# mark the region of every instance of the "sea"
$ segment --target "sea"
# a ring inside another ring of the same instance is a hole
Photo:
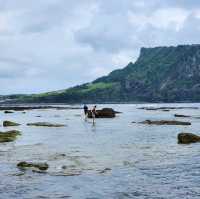
[[[182,132],[188,132],[200,135],[200,103],[180,103],[177,104],[97,104],[97,110],[106,107],[121,112],[114,118],[96,118],[94,126],[91,119],[86,119],[80,105],[59,105],[62,107],[68,107],[68,109],[44,109],[20,111],[15,111],[11,114],[5,114],[4,111],[0,111],[0,118],[1,124],[0,131],[17,130],[21,131],[21,135],[14,142],[4,143],[0,143],[0,199],[8,199],[12,198],[19,199],[43,199],[50,198],[54,199],[61,198],[84,199],[126,199],[130,198],[139,199],[200,199],[200,143],[186,145],[177,143],[177,135]],[[17,164],[22,161],[41,163],[48,163],[49,169],[45,172],[37,172],[31,169],[24,170],[18,169]],[[175,120],[191,122],[190,126],[162,125],[156,125],[140,124],[145,120]],[[46,122],[64,124],[64,127],[41,127],[27,126],[27,123],[32,123],[34,122]],[[22,124],[17,127],[3,127],[2,122],[6,120],[12,121]],[[166,107],[167,111],[163,111],[163,109],[153,110],[140,109],[143,107]],[[192,116],[187,118],[175,118],[173,114],[180,114]],[[88,108],[92,108],[91,104]]]

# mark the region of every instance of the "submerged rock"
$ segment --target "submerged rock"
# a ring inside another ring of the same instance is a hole
[[[112,170],[111,168],[106,168],[100,171],[99,172],[100,174],[104,174]]]
[[[20,124],[10,121],[4,121],[3,124],[4,127],[15,126],[19,126]]]
[[[13,111],[4,111],[5,114],[14,113]]]
[[[78,176],[82,174],[82,172],[80,171],[64,171],[62,172],[53,172],[49,173],[49,175],[54,176]]]
[[[29,123],[26,125],[30,126],[34,126],[41,127],[39,126],[46,127],[63,127],[67,125],[61,124],[56,124],[45,122],[37,122],[35,123]]]
[[[178,138],[178,143],[181,144],[188,144],[193,143],[200,142],[200,136],[190,133],[180,133],[179,135],[178,133],[177,140]]]
[[[96,113],[95,117],[98,118],[112,118],[116,116],[116,113],[120,113],[115,111],[111,108],[104,108],[100,110],[95,111],[97,112]],[[90,109],[88,112],[88,118],[92,118],[92,113]]]
[[[34,168],[38,169],[42,171],[46,171],[49,167],[50,166],[46,163],[39,163],[25,162],[19,162],[17,165],[17,167],[21,169]]]
[[[146,120],[142,122],[140,122],[141,124],[156,125],[191,125],[191,123],[189,122],[180,121],[172,120],[162,120],[154,121],[150,120]]]
[[[0,133],[0,143],[6,142],[10,142],[15,141],[18,135],[21,135],[20,131],[12,130],[13,131],[1,132]]]

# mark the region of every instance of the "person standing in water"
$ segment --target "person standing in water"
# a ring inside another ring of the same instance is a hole
[[[88,107],[85,103],[84,106],[84,108],[83,106],[85,117],[85,121],[87,119],[88,113]]]
[[[92,113],[93,125],[95,124],[95,118],[97,113],[96,110],[96,104],[91,111]]]

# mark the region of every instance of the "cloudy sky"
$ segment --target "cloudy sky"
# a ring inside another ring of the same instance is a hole
[[[200,0],[43,0],[39,1],[33,0],[0,0],[0,94],[21,93],[34,93],[61,89],[93,80],[98,77],[107,74],[114,69],[121,68],[128,64],[131,61],[135,61],[139,53],[139,49],[143,47],[184,44],[200,43]]]

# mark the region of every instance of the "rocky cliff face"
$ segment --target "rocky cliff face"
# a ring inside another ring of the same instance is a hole
[[[152,102],[161,101],[169,102],[180,101],[198,101],[200,98],[200,45],[192,45],[188,46],[168,47],[162,47],[145,49],[141,49],[141,53],[139,58],[137,62],[132,66],[132,70],[125,78],[125,87],[124,89],[127,94],[125,99],[132,100],[139,100]]]
[[[200,100],[200,45],[182,45],[175,47],[166,47],[142,48],[138,60],[134,63],[130,63],[123,69],[113,71],[107,76],[99,78],[91,83],[86,84],[68,89],[62,92],[44,93],[44,94],[21,97],[20,101],[29,102],[85,102],[131,102],[135,101],[156,102],[174,102],[187,101],[196,102]]]

